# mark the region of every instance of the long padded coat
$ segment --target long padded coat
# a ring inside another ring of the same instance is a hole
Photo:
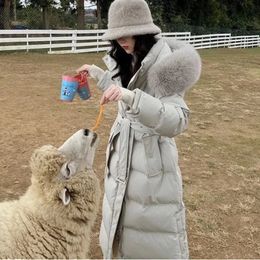
[[[192,46],[179,41],[159,39],[144,59],[140,68],[129,82],[128,88],[136,93],[132,108],[120,101],[118,115],[111,130],[106,156],[105,184],[105,192],[103,200],[103,217],[100,232],[100,243],[104,258],[111,259],[115,253],[117,257],[142,259],[146,258],[188,258],[188,250],[185,223],[185,208],[183,202],[182,180],[178,162],[178,154],[175,142],[173,137],[187,129],[189,110],[183,99],[184,92],[194,84],[200,76],[201,64],[199,55]],[[108,69],[98,83],[99,89],[104,90],[113,83],[121,85],[120,79],[112,80],[111,77],[116,73],[114,61],[108,55],[104,59]],[[114,242],[118,240],[117,252],[113,252]]]

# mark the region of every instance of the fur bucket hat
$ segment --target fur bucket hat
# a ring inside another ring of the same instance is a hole
[[[102,37],[102,40],[114,40],[123,37],[137,35],[152,34],[156,34],[161,33],[161,29],[153,23],[153,21],[151,13],[147,3],[143,0],[115,0],[111,5],[109,9],[108,16],[108,29]]]

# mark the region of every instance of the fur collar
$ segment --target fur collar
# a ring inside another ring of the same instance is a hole
[[[148,71],[148,85],[155,89],[156,96],[168,96],[177,93],[183,93],[192,87],[198,80],[200,76],[201,70],[201,61],[200,57],[198,53],[191,45],[184,42],[175,40],[172,38],[163,38],[164,42],[170,48],[171,52],[167,53],[162,59],[158,59],[150,68]],[[163,54],[163,50],[162,52],[159,54]]]
[[[168,96],[177,93],[182,94],[193,86],[199,79],[201,71],[201,60],[198,53],[191,45],[181,41],[178,41],[173,38],[159,38],[156,44],[152,48],[142,62],[141,68],[138,73],[138,77],[142,77],[147,74],[148,86],[154,89],[156,97]],[[103,59],[108,68],[114,74],[118,72],[113,70],[116,66],[116,62],[107,54]]]

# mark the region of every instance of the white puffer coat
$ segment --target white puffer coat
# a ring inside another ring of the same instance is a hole
[[[199,55],[190,45],[177,41],[171,40],[167,43],[164,39],[159,39],[144,59],[140,68],[130,81],[128,89],[135,91],[134,104],[130,107],[119,101],[119,112],[111,131],[107,151],[105,178],[105,192],[103,202],[103,216],[100,233],[100,243],[104,258],[109,259],[113,257],[113,248],[118,240],[119,244],[117,250],[114,254],[121,258],[188,258],[188,250],[185,226],[185,210],[183,202],[182,180],[178,162],[178,153],[173,137],[181,133],[187,128],[189,111],[183,99],[184,92],[194,84],[200,76],[201,64]],[[110,77],[116,73],[113,69],[115,65],[112,59],[106,56],[104,60],[109,69],[98,83],[100,89],[105,90],[113,82]],[[116,83],[121,84],[118,78]]]

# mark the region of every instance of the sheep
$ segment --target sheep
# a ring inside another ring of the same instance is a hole
[[[32,174],[31,179],[31,185],[20,199],[15,201],[9,201],[0,203],[0,258],[68,258],[88,258],[88,254],[90,241],[90,232],[95,220],[100,199],[100,189],[99,182],[93,171],[92,167],[95,151],[98,141],[97,135],[86,129],[81,129],[73,135],[58,149],[51,145],[47,145],[35,150],[30,161],[30,165]]]

